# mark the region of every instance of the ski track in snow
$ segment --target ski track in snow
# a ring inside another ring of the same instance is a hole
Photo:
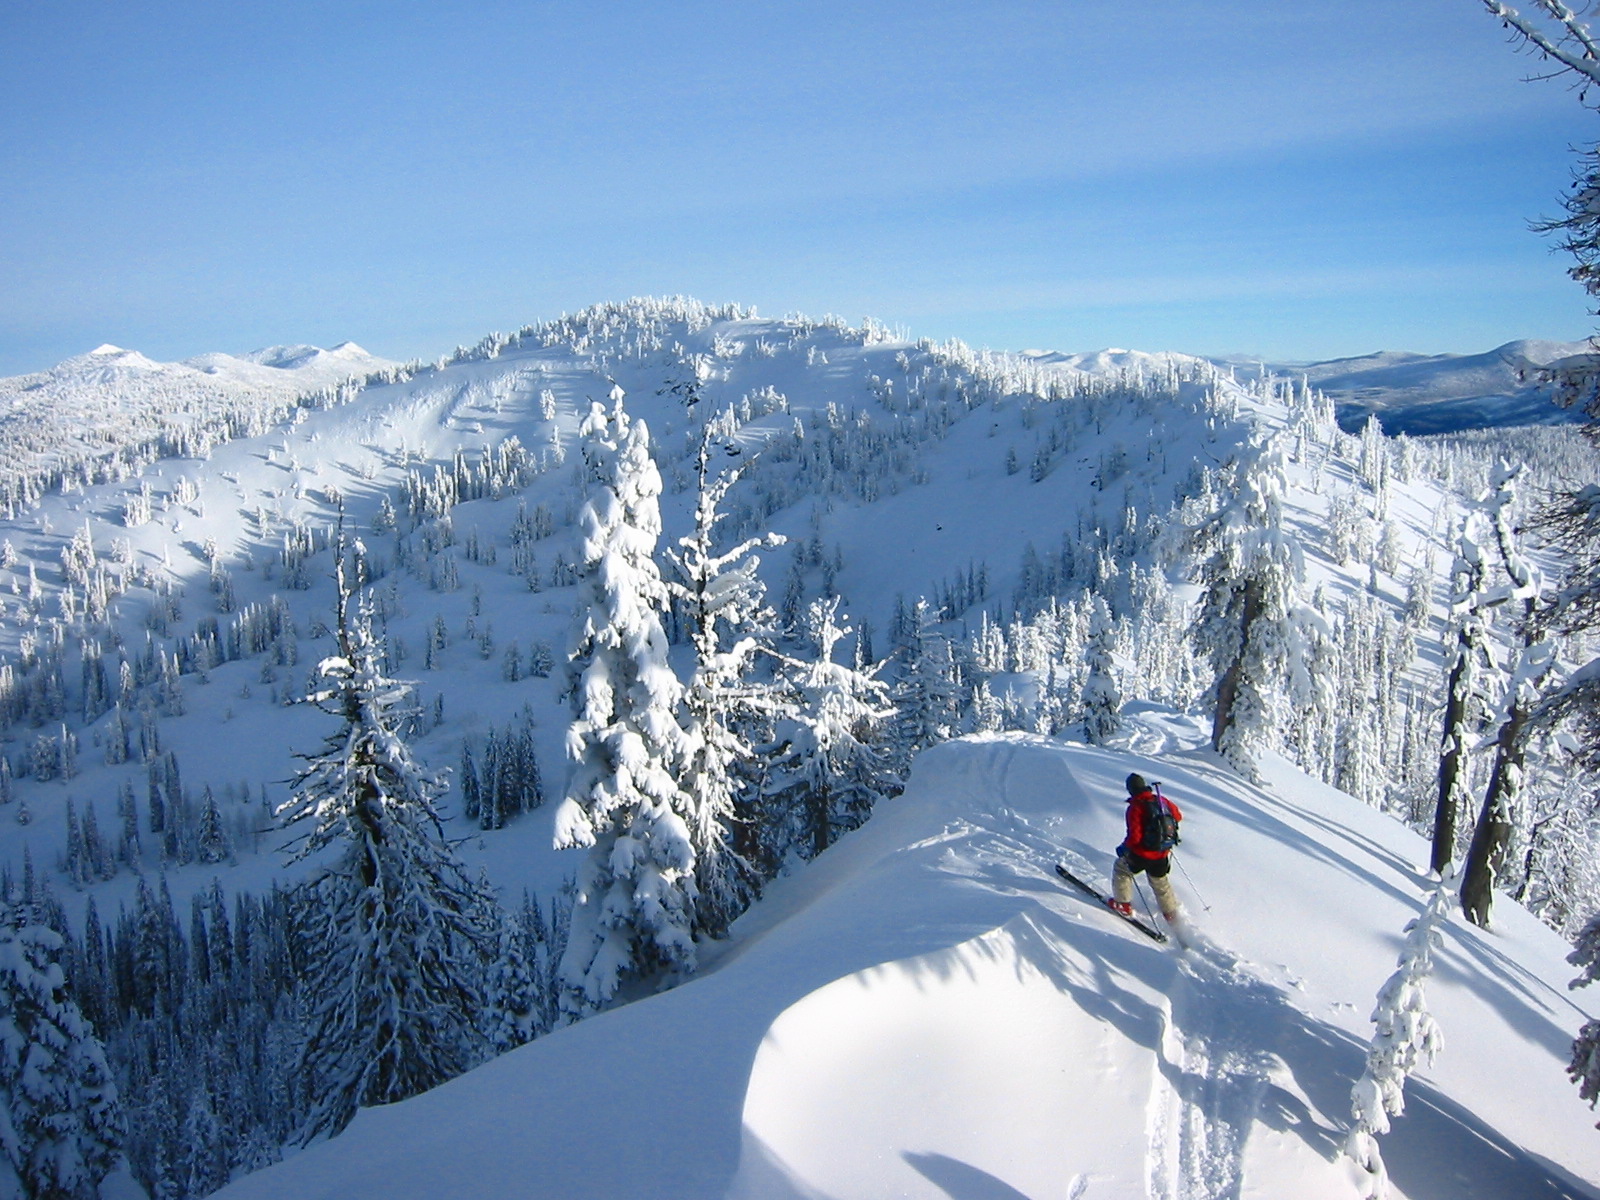
[[[1277,1023],[1284,1000],[1278,990],[1250,973],[1235,957],[1190,932],[1187,946],[1176,955],[1160,1063],[1150,1103],[1149,1195],[1157,1200],[1237,1200],[1244,1185],[1243,1159],[1247,1141],[1259,1111],[1277,1057],[1259,1048],[1264,1032]]]
[[[1172,966],[1158,1066],[1149,1106],[1146,1192],[1152,1200],[1238,1200],[1244,1188],[1244,1151],[1279,1058],[1261,1046],[1274,1040],[1271,1031],[1281,1026],[1288,999],[1281,989],[1257,976],[1243,960],[1208,939],[1185,918],[1173,932],[1169,950]],[[1011,826],[1032,833],[1020,850],[1044,861],[1044,871],[1053,873],[1053,860],[1075,861],[1079,869],[1092,872],[1094,867],[1009,805],[1013,760],[1008,748],[1001,771],[1001,805],[1008,809]],[[1089,1180],[1076,1177],[1071,1196],[1084,1195]]]

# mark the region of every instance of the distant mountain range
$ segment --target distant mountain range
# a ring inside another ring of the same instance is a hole
[[[64,361],[49,370],[0,379],[0,485],[10,498],[56,476],[91,479],[119,473],[109,462],[134,446],[201,447],[227,437],[255,431],[278,418],[299,399],[394,367],[350,341],[329,349],[303,345],[269,347],[240,357],[216,352],[173,363],[155,362],[139,352],[107,344]]]
[[[1587,343],[1518,339],[1483,353],[1425,355],[1401,351],[1382,351],[1367,355],[1307,363],[1275,363],[1240,357],[1221,357],[1208,360],[1245,378],[1268,374],[1284,378],[1302,378],[1334,400],[1340,426],[1353,433],[1371,416],[1376,416],[1387,433],[1417,436],[1480,428],[1557,424],[1576,420],[1574,413],[1553,404],[1551,388],[1537,379],[1538,368],[1562,358],[1589,350]],[[1098,375],[1124,371],[1148,376],[1200,361],[1198,356],[1110,349],[1083,354],[1028,351],[1031,360]]]
[[[1300,366],[1277,365],[1269,368],[1279,374],[1303,374],[1311,384],[1335,400],[1341,427],[1353,431],[1375,414],[1387,432],[1419,435],[1475,428],[1567,423],[1576,415],[1553,404],[1550,387],[1537,381],[1537,368],[1588,349],[1588,344],[1519,339],[1478,355],[1422,355],[1391,351]]]
[[[45,371],[0,379],[0,447],[8,457],[42,449],[42,439],[61,448],[53,432],[68,428],[84,449],[125,440],[141,425],[183,414],[198,418],[260,403],[271,405],[397,366],[348,341],[328,349],[307,345],[273,346],[238,355],[211,353],[172,363],[155,362],[138,352],[106,344]],[[1396,350],[1308,363],[1270,362],[1239,356],[1204,358],[1184,353],[1110,349],[1081,353],[1030,350],[1020,356],[1036,364],[1099,376],[1125,373],[1143,378],[1191,369],[1203,360],[1231,370],[1242,380],[1264,375],[1304,379],[1334,400],[1340,426],[1352,433],[1375,415],[1387,433],[1417,436],[1480,428],[1560,424],[1576,420],[1575,414],[1554,404],[1550,387],[1537,379],[1538,367],[1589,349],[1587,343],[1523,339],[1477,354],[1420,354]],[[55,427],[48,440],[33,436],[39,423]]]
[[[81,400],[102,414],[108,409],[107,398],[115,398],[124,413],[161,397],[207,393],[234,393],[248,390],[284,396],[328,386],[353,376],[362,376],[392,365],[348,341],[327,350],[309,345],[273,346],[242,355],[211,353],[172,363],[155,362],[139,352],[108,344],[65,360],[46,371],[0,379],[0,422],[47,407],[58,416],[64,403],[73,411]]]

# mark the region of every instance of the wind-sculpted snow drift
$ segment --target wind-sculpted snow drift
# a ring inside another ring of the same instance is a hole
[[[1351,1166],[1339,1156],[1352,1083],[1362,1069],[1372,992],[1392,966],[1401,928],[1421,905],[1426,845],[1389,819],[1275,762],[1263,787],[1245,785],[1203,750],[1153,757],[1009,735],[964,739],[923,753],[905,794],[807,870],[775,885],[697,980],[559,1031],[411,1102],[362,1112],[345,1134],[231,1186],[227,1200],[386,1197],[708,1198],[997,1197],[1322,1198],[1356,1195]],[[1560,1074],[1571,1030],[1582,1018],[1566,994],[1561,940],[1510,905],[1494,935],[1452,924],[1428,997],[1448,1042],[1433,1071],[1410,1081],[1407,1110],[1383,1142],[1396,1195],[1419,1200],[1575,1198],[1600,1194],[1600,1143]],[[1180,890],[1191,913],[1184,947],[1157,948],[1053,881],[1057,858],[1102,872],[1120,835],[1120,779],[1132,768],[1162,781],[1187,812]]]

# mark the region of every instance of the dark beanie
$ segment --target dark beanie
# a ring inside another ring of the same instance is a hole
[[[1143,776],[1137,773],[1132,773],[1127,776],[1126,785],[1128,791],[1130,795],[1136,795],[1147,790],[1147,783]]]

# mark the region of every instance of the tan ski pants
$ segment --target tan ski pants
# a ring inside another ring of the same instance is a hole
[[[1179,902],[1169,880],[1170,859],[1156,860],[1134,859],[1131,865],[1129,855],[1118,855],[1112,877],[1113,895],[1116,900],[1125,903],[1131,903],[1134,896],[1135,884],[1134,875],[1139,871],[1146,873],[1164,917],[1169,921],[1175,920],[1179,912]]]

